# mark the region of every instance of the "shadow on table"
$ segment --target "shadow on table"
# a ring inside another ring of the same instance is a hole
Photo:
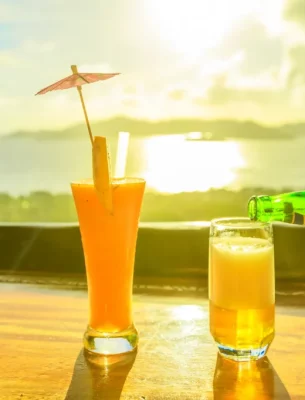
[[[82,350],[81,350],[76,360],[71,381],[65,400],[94,400],[100,399],[119,400],[124,386],[125,381],[132,367],[136,357],[136,352],[131,353],[124,355],[120,355],[104,357],[90,356]]]
[[[256,399],[265,400],[269,399],[284,400],[290,400],[291,398],[286,388],[267,357],[261,359],[256,362],[236,362],[223,358],[219,353],[218,355],[215,370],[213,384],[214,400],[237,399],[243,399],[252,400]]]

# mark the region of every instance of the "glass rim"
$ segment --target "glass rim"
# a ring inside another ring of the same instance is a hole
[[[124,183],[129,184],[141,184],[146,183],[146,179],[137,177],[125,176],[127,177],[115,177],[111,178],[111,182],[110,183],[115,185],[116,184]],[[80,185],[94,186],[93,178],[83,178],[85,179],[72,180],[70,183],[71,186]]]
[[[270,227],[272,226],[271,222],[268,222],[256,221],[246,217],[225,217],[221,218],[216,218],[211,220],[211,226],[216,227],[222,229],[228,229],[226,228],[235,229],[256,229]]]

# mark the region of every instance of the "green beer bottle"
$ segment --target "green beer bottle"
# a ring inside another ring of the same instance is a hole
[[[305,225],[305,191],[298,192],[294,192],[270,196],[265,195],[257,196],[253,196],[249,199],[248,206],[248,214],[250,219],[264,222],[275,221],[280,221],[294,224]]]

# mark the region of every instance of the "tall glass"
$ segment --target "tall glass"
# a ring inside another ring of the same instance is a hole
[[[138,335],[133,323],[132,308],[132,294],[135,253],[139,218],[145,186],[145,180],[136,178],[112,179],[113,213],[109,213],[99,199],[94,186],[92,180],[73,182],[71,186],[79,221],[86,268],[90,314],[88,327],[84,335],[84,348],[91,352],[101,354],[116,354],[125,353],[133,350],[137,347]]]
[[[253,222],[246,218],[225,218],[211,221],[210,233],[209,274],[210,331],[218,347],[220,353],[225,357],[239,361],[256,360],[265,355],[274,337],[275,295],[274,258],[272,227],[270,223]]]

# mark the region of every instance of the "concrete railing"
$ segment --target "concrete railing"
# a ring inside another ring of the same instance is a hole
[[[22,273],[29,272],[61,274],[85,273],[84,261],[78,224],[11,224],[1,223],[0,228],[0,270],[5,273]],[[207,277],[208,265],[209,222],[192,222],[186,223],[140,223],[137,246],[135,269],[135,276],[196,278]],[[274,223],[275,259],[276,279],[305,278],[305,227]]]

